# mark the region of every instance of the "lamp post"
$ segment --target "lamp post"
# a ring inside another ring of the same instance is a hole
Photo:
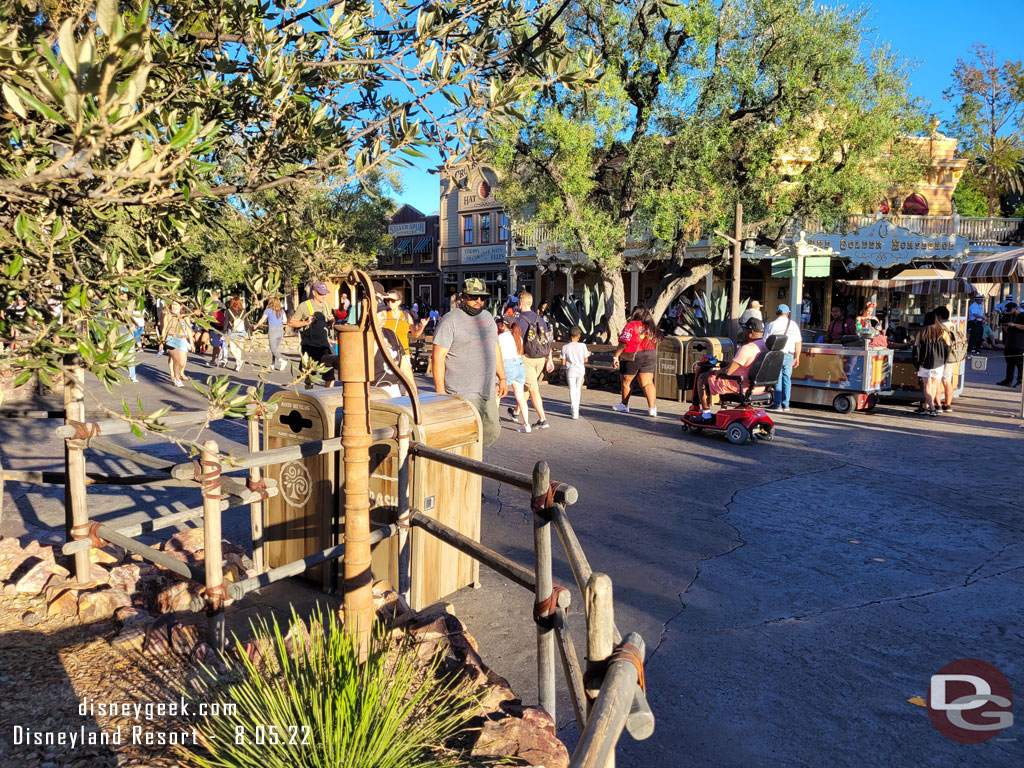
[[[732,275],[732,283],[730,295],[730,332],[733,339],[737,338],[739,330],[739,312],[742,253],[744,228],[743,219],[743,208],[741,203],[736,203],[734,238],[716,229],[714,233],[731,244],[733,248]],[[765,224],[771,219],[767,219],[748,225],[752,231]],[[753,251],[752,241],[748,250]]]

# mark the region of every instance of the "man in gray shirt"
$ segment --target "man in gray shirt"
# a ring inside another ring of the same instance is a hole
[[[490,313],[483,311],[488,292],[482,279],[467,278],[455,307],[440,320],[433,336],[432,371],[436,392],[463,396],[476,408],[481,417],[484,447],[497,441],[500,431],[498,402],[508,391],[502,356],[497,343],[496,325]]]

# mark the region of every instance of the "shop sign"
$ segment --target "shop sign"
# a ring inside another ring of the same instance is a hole
[[[824,256],[804,257],[804,278],[828,277],[830,273],[830,257]],[[772,278],[792,278],[796,270],[796,258],[792,257],[772,259]]]
[[[389,224],[388,229],[388,235],[396,237],[402,236],[421,235],[425,235],[425,222],[408,222],[406,223]]]
[[[967,242],[965,238],[953,235],[931,236],[917,234],[883,220],[844,235],[837,235],[820,233],[806,236],[806,243],[819,247],[832,250],[834,255],[849,259],[854,265],[863,264],[881,268],[910,262],[915,259],[930,258],[949,260],[960,258],[967,254]]]
[[[466,265],[488,263],[504,262],[507,255],[507,244],[496,244],[492,245],[467,247],[461,249],[461,264]]]

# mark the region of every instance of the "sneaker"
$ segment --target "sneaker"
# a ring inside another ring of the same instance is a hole
[[[209,358],[208,358],[203,361],[204,366],[208,368],[212,367],[212,364]]]
[[[513,420],[518,420],[518,412],[517,408],[511,406],[507,408],[507,413],[509,417]]]
[[[923,414],[927,412],[927,409],[923,406],[919,406],[913,410],[913,413],[918,415]]]
[[[657,408],[650,408],[648,412],[649,412],[649,416],[653,417],[657,417]]]
[[[789,413],[792,409],[788,406],[783,406],[779,409],[783,412]]]
[[[236,371],[241,371],[243,366],[243,361],[239,360],[236,365],[235,368]]]
[[[998,386],[1004,386],[1008,387],[1012,386],[1012,385],[1009,380],[1003,380],[996,382],[997,387]]]
[[[184,386],[184,382],[179,379],[174,379],[172,384],[176,387],[182,387]]]
[[[782,411],[784,410],[783,406],[775,404],[773,404],[767,408],[767,410],[774,411]]]
[[[280,366],[279,367],[281,371],[283,371],[287,368],[288,364],[286,360],[282,359],[280,362]]]
[[[138,383],[138,381],[137,377],[133,376],[132,376],[128,378],[131,383]]]
[[[518,432],[523,433],[528,433],[532,432],[530,424],[521,424],[518,428]]]
[[[625,413],[629,413],[629,406],[620,402],[613,405],[612,408],[615,411]]]
[[[539,420],[532,425],[534,429],[546,429],[550,426],[545,418],[544,420]]]
[[[928,416],[932,417],[936,417],[939,415],[937,411],[933,409],[926,412]]]
[[[571,418],[574,420],[578,420],[579,416],[579,414],[577,413],[575,413],[571,415]]]

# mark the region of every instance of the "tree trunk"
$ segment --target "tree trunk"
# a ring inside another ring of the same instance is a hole
[[[655,300],[651,310],[654,321],[657,325],[673,300],[681,293],[691,286],[703,280],[712,269],[711,263],[706,262],[696,265],[691,264],[680,267],[674,264],[663,277],[655,295]]]
[[[608,329],[608,343],[615,343],[626,323],[626,299],[621,270],[614,269],[610,271],[602,270],[601,276],[606,305],[606,317]]]

